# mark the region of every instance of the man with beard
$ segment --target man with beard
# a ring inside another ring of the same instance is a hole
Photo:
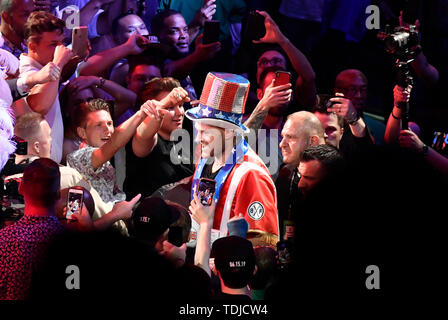
[[[216,42],[208,44],[202,44],[202,34],[196,38],[194,51],[190,53],[190,40],[188,27],[182,15],[177,11],[169,9],[160,12],[155,16],[151,22],[151,32],[158,37],[160,42],[169,48],[168,56],[169,60],[165,63],[163,74],[181,80],[181,84],[189,93],[191,99],[196,100],[197,96],[194,90],[192,82],[189,75],[197,66],[205,61],[212,59],[221,48],[220,42]]]
[[[186,111],[186,116],[193,121],[198,132],[197,140],[201,145],[201,159],[196,168],[193,178],[191,196],[192,202],[198,192],[201,178],[216,180],[214,199],[216,206],[211,234],[211,241],[228,235],[227,221],[233,217],[241,214],[250,226],[247,237],[254,245],[275,245],[278,240],[277,198],[274,183],[266,167],[261,159],[249,146],[242,134],[249,131],[241,122],[249,87],[249,81],[241,76],[225,73],[208,73],[202,92],[199,106]],[[192,220],[192,240],[199,231],[199,225]]]

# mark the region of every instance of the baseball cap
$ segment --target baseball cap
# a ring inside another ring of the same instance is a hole
[[[155,197],[147,197],[140,202],[133,212],[132,220],[133,222],[135,237],[141,240],[156,241],[170,226],[173,223],[179,218],[180,214],[179,210],[175,207],[168,204],[163,199]]]
[[[255,265],[255,254],[252,244],[249,240],[236,236],[229,236],[227,237],[219,238],[212,244],[212,254],[214,258],[215,267],[220,273],[225,285],[231,288],[241,288],[247,285],[253,273]]]

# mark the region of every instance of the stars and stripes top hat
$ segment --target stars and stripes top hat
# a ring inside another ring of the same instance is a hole
[[[186,116],[191,120],[200,122],[209,125],[246,132],[250,131],[242,123],[242,118],[246,101],[248,96],[250,83],[246,78],[235,74],[210,72],[207,76],[204,85],[200,99],[199,106],[191,109],[186,112]]]

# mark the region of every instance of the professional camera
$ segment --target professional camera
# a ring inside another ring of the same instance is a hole
[[[393,33],[389,31],[390,27],[386,25],[386,31],[378,34],[379,39],[384,42],[385,46],[387,52],[395,55],[401,57],[408,59],[412,59],[416,56],[421,52],[421,48],[419,44],[419,34],[416,25],[410,25],[407,27],[396,27]]]

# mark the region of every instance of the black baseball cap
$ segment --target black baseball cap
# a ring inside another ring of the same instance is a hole
[[[134,233],[135,237],[141,240],[155,241],[179,218],[180,214],[179,210],[174,206],[167,204],[163,199],[155,197],[147,197],[138,204],[134,210],[132,218],[134,229]]]
[[[216,268],[220,273],[225,285],[231,288],[241,288],[247,285],[253,273],[256,263],[254,250],[252,244],[249,240],[236,236],[229,236],[215,240],[212,246],[212,254],[214,257],[214,263]]]

